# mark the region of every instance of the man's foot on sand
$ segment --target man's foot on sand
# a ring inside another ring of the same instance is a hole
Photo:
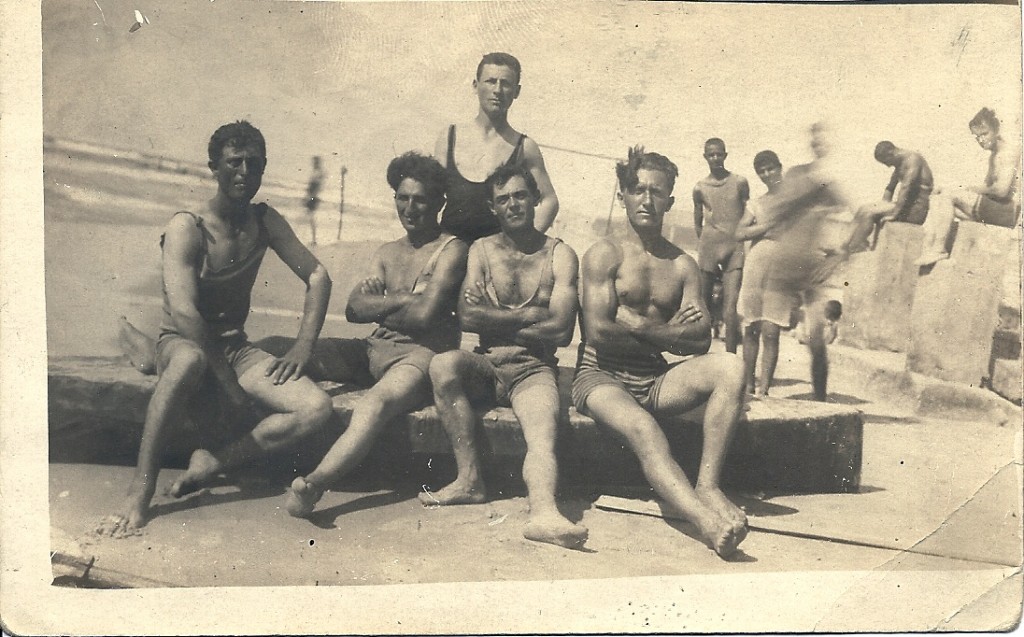
[[[718,488],[697,487],[696,492],[699,499],[722,519],[730,525],[740,542],[745,537],[748,529],[748,521],[745,512],[737,506]]]
[[[746,535],[745,531],[741,534],[737,534],[732,523],[718,515],[714,510],[704,505],[705,514],[689,519],[696,528],[706,545],[717,553],[721,558],[728,558],[735,552],[738,545],[742,542]]]
[[[142,534],[141,528],[148,523],[147,512],[148,506],[139,506],[135,504],[129,504],[122,513],[112,514],[103,518],[94,530],[97,536],[119,539]]]
[[[560,515],[552,513],[553,514],[532,516],[523,531],[523,536],[527,539],[539,542],[547,543],[570,549],[581,549],[588,538],[588,529],[581,525],[575,524]]]
[[[949,254],[944,252],[940,253],[936,252],[923,254],[918,259],[914,261],[914,265],[919,266],[927,266],[949,258]]]
[[[418,496],[421,503],[425,506],[441,506],[465,504],[479,504],[487,501],[486,489],[482,483],[474,485],[464,485],[458,482],[454,482],[437,491],[431,491],[424,489]]]
[[[125,316],[121,316],[119,320],[118,341],[122,351],[134,368],[146,375],[156,374],[156,345],[154,340],[134,327]]]
[[[203,449],[197,449],[191,456],[187,471],[173,483],[168,492],[172,497],[179,498],[203,488],[216,476],[220,468],[220,463],[210,452]]]
[[[317,488],[303,477],[300,476],[295,478],[287,495],[285,506],[288,513],[294,517],[308,518],[314,510],[317,503],[321,498],[324,491]]]

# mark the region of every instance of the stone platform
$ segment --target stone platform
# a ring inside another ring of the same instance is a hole
[[[860,412],[848,406],[773,398],[752,402],[733,441],[723,481],[736,488],[765,492],[820,493],[856,492],[860,485],[863,424]],[[119,358],[80,358],[51,359],[48,372],[50,461],[134,465],[146,409],[156,378],[140,374]],[[570,485],[644,484],[637,458],[615,436],[572,408],[562,414],[558,445],[561,481]],[[376,444],[367,461],[408,467],[411,459],[423,455],[450,455],[450,446],[436,411],[432,406],[397,419]],[[304,443],[301,449],[274,461],[299,472],[314,465],[346,425],[363,391],[332,383],[320,383],[333,399],[336,417],[329,430]],[[479,439],[484,452],[494,462],[517,468],[525,452],[525,440],[511,408],[497,408],[482,414],[483,431]],[[665,428],[674,452],[690,476],[699,461],[701,410],[694,410]],[[166,455],[167,464],[182,466],[193,448],[222,442],[231,432],[219,427],[190,424],[173,436]],[[572,370],[561,368],[559,383],[566,406]]]

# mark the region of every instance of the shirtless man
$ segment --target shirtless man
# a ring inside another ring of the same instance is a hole
[[[777,191],[782,181],[783,167],[776,153],[769,149],[756,154],[753,163],[755,172],[767,188],[767,193],[749,203],[735,233],[735,238],[740,241],[751,241],[752,245],[747,251],[744,269],[745,273],[736,308],[744,326],[743,351],[746,392],[766,397],[773,381],[778,358],[780,330],[791,328],[793,310],[790,299],[771,294],[766,288],[766,282],[770,274],[775,251],[778,245],[769,213],[763,206],[766,199]],[[756,366],[760,349],[762,352],[760,381],[755,383]]]
[[[446,205],[440,225],[447,231],[468,242],[500,232],[500,225],[488,206],[490,194],[484,183],[485,179],[499,167],[521,163],[529,170],[542,195],[536,206],[536,228],[543,233],[551,226],[558,211],[558,200],[548,174],[538,145],[531,139],[512,128],[508,122],[508,112],[521,90],[520,81],[521,69],[519,61],[509,54],[497,52],[485,55],[480,62],[472,85],[479,104],[476,118],[459,126],[452,124],[437,138],[434,155],[446,169],[448,177]]]
[[[378,248],[370,264],[371,275],[352,289],[346,312],[348,322],[378,324],[369,337],[362,339],[320,338],[309,374],[315,379],[369,386],[368,392],[355,406],[348,426],[312,473],[295,478],[286,500],[286,510],[295,517],[309,517],[327,487],[353,469],[365,457],[381,430],[396,416],[428,405],[431,398],[428,370],[433,355],[459,347],[461,334],[455,311],[466,264],[467,248],[464,242],[441,230],[437,217],[444,203],[445,170],[432,158],[409,152],[391,161],[386,179],[393,190],[397,215],[407,235]],[[286,347],[289,339],[275,338],[259,342],[271,353]]]
[[[305,375],[327,308],[332,283],[325,269],[299,240],[283,217],[272,207],[251,202],[260,187],[266,163],[265,141],[261,133],[246,121],[221,126],[208,142],[209,166],[219,188],[202,213],[182,212],[173,215],[163,236],[163,317],[155,354],[158,381],[148,407],[136,471],[121,509],[101,522],[96,532],[122,538],[146,524],[166,438],[195,408],[220,405],[220,418],[258,424],[249,433],[218,450],[198,449],[193,453],[187,470],[172,486],[169,494],[178,497],[207,485],[213,477],[283,448],[323,426],[332,412],[332,400]],[[249,344],[243,328],[250,309],[250,295],[262,258],[269,246],[306,285],[304,312],[295,344],[278,358]]]
[[[420,500],[427,506],[481,503],[487,499],[475,438],[479,419],[473,408],[492,407],[495,403],[510,404],[521,426],[527,447],[522,473],[529,493],[530,517],[523,534],[527,539],[580,549],[587,539],[587,528],[570,522],[559,512],[555,499],[557,476],[555,449],[557,420],[560,410],[555,349],[571,342],[577,311],[577,280],[578,260],[572,248],[536,229],[534,208],[542,195],[530,172],[521,167],[500,167],[486,182],[493,199],[491,205],[503,232],[473,243],[459,307],[463,330],[480,334],[480,344],[475,352],[456,350],[436,356],[429,366],[435,401],[452,445],[458,469],[456,480],[438,491],[420,493]]]
[[[984,184],[975,186],[956,186],[945,192],[941,189],[935,190],[936,200],[933,212],[925,226],[925,242],[921,257],[916,261],[917,265],[929,265],[947,257],[946,244],[954,218],[1011,228],[1016,227],[1019,221],[1021,206],[1019,184],[1021,167],[1020,147],[1007,142],[1000,133],[1000,121],[993,110],[983,107],[969,123],[969,127],[979,146],[990,153],[988,170]]]
[[[739,325],[736,310],[744,262],[744,247],[733,235],[749,198],[749,186],[746,179],[727,170],[723,165],[727,155],[725,144],[721,139],[711,138],[705,142],[704,156],[711,172],[699,181],[693,189],[694,227],[699,240],[698,263],[703,279],[702,286],[705,304],[710,307],[714,282],[720,275],[722,280],[722,318],[725,325],[726,350],[735,354],[740,338]]]
[[[571,396],[578,410],[619,434],[636,454],[646,477],[656,492],[695,526],[704,542],[724,558],[732,554],[748,532],[746,516],[718,488],[722,466],[743,405],[743,364],[731,353],[707,353],[711,342],[710,320],[701,292],[701,274],[694,260],[662,236],[663,219],[675,201],[671,195],[678,170],[666,157],[637,147],[630,150],[628,161],[617,164],[618,196],[632,230],[621,244],[604,238],[591,247],[584,256],[582,270],[582,313],[583,337]],[[672,455],[661,423],[706,402],[700,472],[694,488]],[[662,352],[691,357],[670,366]]]
[[[857,211],[853,231],[841,250],[847,253],[861,252],[870,249],[869,237],[884,221],[897,221],[920,225],[924,223],[928,214],[930,196],[934,185],[932,173],[926,161],[920,153],[899,148],[887,140],[877,143],[874,153],[875,160],[894,169],[881,201],[863,206]],[[898,184],[900,194],[892,201]]]

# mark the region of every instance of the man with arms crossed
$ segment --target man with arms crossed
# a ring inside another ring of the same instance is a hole
[[[121,509],[101,522],[98,533],[118,537],[130,534],[146,524],[167,433],[178,427],[192,408],[219,400],[222,415],[258,422],[251,432],[218,450],[198,449],[193,453],[187,470],[170,489],[176,498],[205,486],[215,476],[279,450],[323,426],[333,411],[330,398],[305,375],[326,312],[332,283],[325,269],[299,240],[283,217],[273,207],[250,202],[260,188],[267,159],[263,135],[246,121],[221,126],[209,140],[209,166],[219,188],[202,213],[180,212],[173,216],[163,236],[163,317],[155,357],[159,377],[148,407],[136,471]],[[243,326],[249,313],[251,291],[267,247],[273,250],[306,285],[304,310],[297,340],[287,352],[276,358],[248,343]]]
[[[480,62],[472,85],[479,103],[477,115],[473,120],[459,126],[452,124],[437,138],[434,155],[445,167],[448,176],[447,203],[440,223],[445,230],[469,242],[499,232],[501,227],[489,207],[490,193],[484,183],[486,177],[500,167],[521,163],[528,169],[542,194],[536,205],[536,226],[542,233],[551,227],[558,210],[558,202],[539,148],[533,140],[513,129],[508,122],[508,112],[520,92],[521,65],[516,58],[506,53],[497,52],[485,55]]]
[[[452,444],[458,470],[456,481],[436,492],[426,491],[419,498],[427,506],[478,503],[487,500],[475,440],[479,419],[473,407],[491,406],[496,402],[510,404],[523,430],[527,448],[522,472],[530,500],[530,518],[523,534],[527,539],[580,549],[587,539],[587,529],[566,519],[558,510],[555,499],[557,476],[555,449],[557,420],[560,410],[555,349],[571,342],[577,310],[577,258],[572,248],[536,229],[534,208],[542,195],[530,172],[523,167],[501,167],[487,179],[494,210],[503,232],[480,240],[472,245],[459,310],[464,330],[480,334],[480,344],[475,352],[456,350],[436,356],[429,366],[435,401]]]
[[[378,323],[378,327],[365,339],[321,338],[310,373],[315,379],[373,385],[366,395],[356,404],[348,427],[311,474],[295,478],[286,501],[287,512],[296,517],[309,517],[327,486],[354,468],[365,456],[383,426],[399,414],[427,405],[431,397],[428,370],[433,355],[459,347],[461,334],[455,312],[459,289],[466,267],[467,247],[462,241],[440,230],[437,217],[445,200],[445,177],[443,168],[434,159],[410,152],[391,161],[386,178],[393,189],[397,214],[407,236],[383,245],[372,258],[371,275],[353,289],[347,305],[347,319],[354,323]]]
[[[722,277],[722,319],[725,324],[726,351],[735,353],[740,339],[739,325],[736,310],[744,263],[744,246],[733,235],[749,198],[749,186],[746,179],[727,170],[723,165],[727,155],[725,144],[721,139],[711,138],[705,142],[704,155],[710,170],[709,174],[697,183],[693,191],[694,227],[699,240],[698,263],[703,279],[702,283],[705,304],[710,307],[714,283],[717,277]]]
[[[705,543],[723,557],[731,555],[747,533],[746,515],[719,490],[719,476],[743,403],[743,364],[731,353],[707,354],[711,341],[709,316],[701,293],[701,274],[694,260],[662,236],[663,219],[675,201],[671,195],[678,170],[666,157],[637,147],[630,150],[628,161],[617,164],[618,196],[632,230],[621,244],[603,238],[587,251],[582,266],[582,323],[584,332],[572,394],[576,408],[620,435],[637,455],[648,480],[657,493],[694,525]],[[687,411],[706,402],[700,474],[694,488],[673,456],[659,421]],[[693,357],[670,366],[661,354],[665,352]]]

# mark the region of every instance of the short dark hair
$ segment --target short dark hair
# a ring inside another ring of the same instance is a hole
[[[825,318],[831,321],[837,321],[841,318],[843,309],[841,303],[836,300],[830,300],[825,304],[824,311]]]
[[[762,150],[756,154],[753,160],[753,166],[756,171],[759,166],[777,166],[781,167],[781,162],[777,154],[771,150]]]
[[[437,160],[414,151],[410,151],[393,159],[387,169],[387,181],[392,190],[397,191],[405,178],[412,179],[422,184],[427,191],[429,197],[435,200],[443,200],[446,192],[447,179],[445,170]]]
[[[704,146],[705,148],[710,145],[720,145],[724,149],[726,149],[726,143],[721,139],[716,137],[712,137],[705,141]]]
[[[880,141],[876,146],[874,150],[874,158],[880,162],[886,157],[890,155],[896,148],[895,144],[889,141]]]
[[[245,119],[220,126],[211,136],[208,146],[208,157],[211,162],[216,163],[221,159],[224,147],[230,145],[237,149],[250,145],[254,145],[258,147],[264,159],[267,160],[265,139],[259,130]]]
[[[515,74],[517,85],[520,81],[521,77],[521,66],[519,60],[510,54],[502,52],[492,52],[484,55],[478,65],[476,72],[476,79],[480,79],[483,67],[487,65],[504,66],[510,68]]]
[[[629,149],[626,161],[621,161],[616,164],[616,173],[619,185],[621,191],[630,190],[636,186],[638,179],[637,174],[640,169],[644,169],[662,172],[668,178],[670,193],[674,187],[675,180],[679,174],[676,165],[666,157],[657,153],[645,151],[643,146],[638,145]]]
[[[969,124],[969,128],[974,128],[982,124],[986,125],[993,130],[998,132],[1000,127],[1000,121],[993,109],[986,107],[984,107],[973,117]]]
[[[532,196],[535,200],[540,198],[541,194],[535,178],[523,163],[519,162],[511,164],[503,165],[490,174],[484,182],[488,201],[493,203],[494,189],[502,187],[506,184],[514,177],[518,176],[523,178]]]

